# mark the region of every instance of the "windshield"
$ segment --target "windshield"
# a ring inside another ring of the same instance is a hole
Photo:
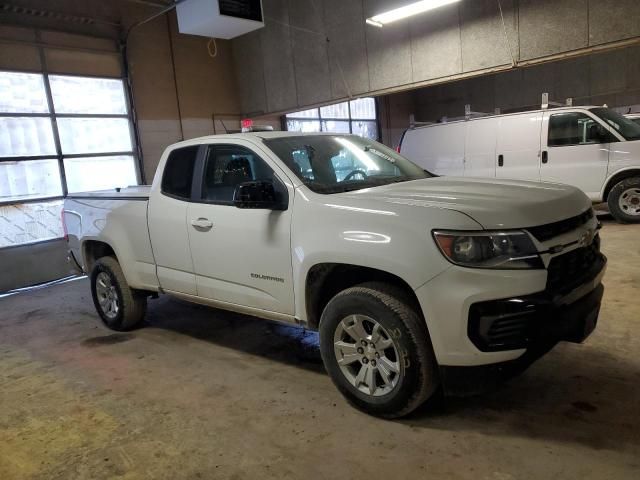
[[[590,111],[599,117],[620,134],[627,140],[640,140],[640,125],[625,117],[613,110],[603,107],[593,108]]]
[[[302,135],[263,140],[265,144],[314,192],[328,194],[355,190],[404,181],[431,177],[433,176],[394,151],[377,142],[351,135]]]

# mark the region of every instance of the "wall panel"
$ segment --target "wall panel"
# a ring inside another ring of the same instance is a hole
[[[263,58],[254,60],[263,63],[265,84],[267,111],[272,112],[293,109],[297,106],[297,89],[295,79],[295,75],[290,29],[287,24],[277,23],[267,20],[267,28],[261,30],[261,41],[264,54]]]
[[[52,72],[66,73],[82,75],[91,75],[111,77],[122,77],[122,72],[121,58],[119,54],[86,52],[74,50],[67,50],[52,48],[45,48],[45,54],[48,70]]]
[[[35,47],[27,45],[11,43],[4,43],[0,41],[0,68],[12,70],[39,71],[41,70],[41,64],[38,49]]]
[[[370,85],[371,90],[383,89],[411,83],[412,79],[411,60],[411,48],[409,26],[409,20],[401,20],[382,28],[367,26],[365,29]],[[379,2],[372,0],[365,0],[365,16],[370,16]]]
[[[365,19],[393,8],[407,4],[409,0],[264,0],[264,8],[267,24],[262,33],[261,57],[255,49],[248,54],[240,48],[233,49],[237,72],[248,64],[261,66],[267,86],[264,98],[259,98],[262,92],[250,92],[245,84],[240,85],[241,96],[252,98],[243,105],[267,105],[266,113],[296,110],[353,96],[377,94],[422,87],[426,84],[453,80],[450,76],[467,77],[508,69],[512,62],[534,61],[539,64],[565,52],[584,53],[581,49],[611,41],[632,38],[640,42],[640,9],[635,0],[501,0],[503,20],[496,0],[467,0],[379,28],[365,24]],[[329,42],[327,60],[315,34],[295,29],[304,29],[325,35]],[[560,73],[558,78],[550,86],[561,92],[568,83]],[[579,68],[584,72],[584,64],[576,63]],[[516,74],[509,79],[521,78]],[[242,38],[233,43],[241,44]],[[295,65],[293,73],[289,65]]]
[[[365,33],[364,13],[362,7],[362,2],[356,1],[346,2],[342,0],[325,0],[325,14],[326,32],[329,43],[329,60],[332,98],[342,98],[370,91],[367,49]]]
[[[328,43],[324,25],[323,10],[318,0],[296,0],[289,2],[289,10],[291,29],[293,56],[297,93],[297,104],[307,105],[325,101],[331,97],[331,83],[328,52]]]
[[[512,56],[517,59],[519,54],[517,20],[517,11],[515,7],[515,0],[501,0],[504,19],[504,27],[496,0],[475,0],[460,3],[461,25],[462,64],[464,71],[472,71],[499,65],[511,64]]]
[[[412,78],[413,82],[442,77],[462,72],[462,65],[459,8],[456,4],[436,10],[430,15],[409,20],[411,41],[411,56]]]
[[[640,35],[640,3],[636,0],[589,0],[589,44],[594,45],[628,38]]]
[[[531,59],[566,51],[574,50],[588,45],[588,0],[554,0],[553,2],[536,0],[519,0],[520,57],[522,60]]]

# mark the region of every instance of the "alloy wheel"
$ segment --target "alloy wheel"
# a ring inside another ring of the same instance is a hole
[[[354,314],[346,317],[340,322],[336,328],[334,336],[334,351],[338,366],[347,380],[357,389],[361,392],[372,396],[379,396],[388,394],[397,386],[403,372],[397,348],[392,338],[382,325],[375,320],[365,315]]]
[[[100,307],[105,316],[111,320],[116,318],[120,308],[118,294],[115,286],[112,281],[110,276],[105,272],[100,272],[96,278],[96,293]]]

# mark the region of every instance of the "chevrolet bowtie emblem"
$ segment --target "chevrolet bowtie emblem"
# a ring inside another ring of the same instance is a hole
[[[594,234],[594,230],[590,229],[586,230],[581,236],[578,241],[579,246],[586,246],[590,244],[593,239]]]

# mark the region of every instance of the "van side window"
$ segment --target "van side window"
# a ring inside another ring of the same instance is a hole
[[[175,149],[170,153],[165,166],[161,186],[161,190],[164,194],[181,199],[190,200],[194,169],[198,151],[199,145]]]
[[[548,146],[562,146],[592,144],[607,143],[613,141],[610,133],[595,120],[586,114],[577,112],[565,112],[551,115],[549,121],[548,142]]]
[[[212,203],[232,204],[235,190],[238,185],[244,182],[261,180],[268,181],[274,180],[274,172],[264,161],[253,152],[245,147],[234,145],[211,145],[207,153],[202,188],[202,200]]]

